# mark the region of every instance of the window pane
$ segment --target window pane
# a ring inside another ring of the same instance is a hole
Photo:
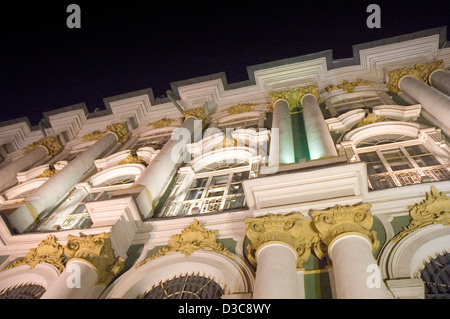
[[[393,150],[388,150],[382,151],[382,153],[392,170],[400,170],[413,168],[413,166],[402,151],[399,149],[391,149]]]
[[[422,144],[418,145],[404,147],[418,165],[421,167],[440,165],[440,164],[437,160]]]

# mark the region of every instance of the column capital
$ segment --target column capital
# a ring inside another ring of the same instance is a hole
[[[287,214],[289,215],[270,214],[261,217],[253,218],[247,218],[245,222],[247,226],[246,235],[251,242],[247,247],[249,253],[248,257],[251,262],[256,265],[256,254],[259,248],[272,243],[282,243],[292,248],[297,254],[297,266],[301,267],[303,263],[309,258],[311,250],[311,246],[315,245],[319,240],[317,232],[312,227],[310,219],[304,219],[301,213]]]
[[[286,100],[288,103],[290,111],[292,111],[296,108],[301,108],[301,100],[306,94],[310,94],[315,96],[318,101],[320,100],[319,89],[317,84],[301,87],[297,87],[289,89],[278,91],[273,91],[269,92],[270,103],[268,107],[268,112],[273,112],[273,107],[276,101],[282,99]]]
[[[122,122],[118,122],[120,123],[111,124],[107,125],[105,131],[94,131],[88,134],[82,136],[81,139],[83,142],[92,141],[98,140],[108,133],[114,133],[117,137],[117,141],[120,143],[128,141],[130,139],[131,135],[128,130],[126,123]]]
[[[64,249],[64,252],[67,257],[73,259],[81,259],[89,263],[97,272],[99,280],[97,281],[100,283],[107,283],[123,269],[125,260],[122,257],[116,258],[112,247],[110,235],[106,233],[102,233],[100,234],[77,237],[69,234],[67,243]]]
[[[29,153],[36,149],[36,148],[40,146],[44,147],[47,151],[49,155],[54,156],[58,154],[63,148],[60,143],[56,137],[57,136],[47,136],[49,137],[41,138],[40,140],[33,143],[27,146],[24,150],[25,153]]]
[[[429,78],[432,72],[438,69],[444,69],[445,65],[444,60],[439,60],[435,61],[416,64],[405,67],[392,70],[388,72],[389,80],[387,84],[388,89],[395,93],[402,91],[399,86],[401,78],[405,76],[410,76],[415,78],[420,81],[425,83],[429,83]]]
[[[352,206],[339,206],[325,210],[319,211],[318,210],[311,213],[315,228],[319,231],[319,236],[322,242],[326,247],[317,247],[321,249],[315,251],[320,259],[325,253],[324,249],[328,247],[328,251],[336,239],[348,235],[354,235],[356,234],[368,239],[372,247],[372,252],[375,252],[380,243],[376,235],[376,231],[371,230],[373,223],[373,217],[370,211],[371,207],[370,203],[363,203],[363,204]]]

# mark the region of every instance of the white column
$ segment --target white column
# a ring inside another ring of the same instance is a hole
[[[311,160],[322,158],[324,157],[337,156],[337,152],[328,128],[315,96],[311,94],[307,94],[302,97],[301,103],[303,107],[303,115],[310,156]]]
[[[372,253],[372,247],[370,242],[362,236],[357,234],[347,234],[333,240],[330,245],[328,251],[333,264],[333,270],[337,299],[390,299],[392,296],[387,289],[382,279],[380,270]]]
[[[261,246],[256,253],[257,263],[257,268],[253,295],[253,299],[294,299],[299,298],[296,266],[297,264],[297,254],[293,248],[281,242],[270,242]]]
[[[443,93],[447,95],[450,95],[450,73],[445,71],[441,69],[436,69],[438,70],[433,71],[430,76],[429,78],[429,82],[437,89]]]
[[[64,197],[66,193],[72,189],[79,180],[94,164],[94,160],[101,156],[118,142],[118,136],[114,133],[110,132],[106,134],[86,151],[82,153],[56,174],[31,195],[26,200],[19,208],[8,217],[9,221],[16,230],[20,233],[24,231],[38,219],[40,214],[55,204]]]
[[[136,199],[141,211],[145,217],[151,217],[154,208],[166,189],[171,179],[184,161],[189,161],[187,156],[186,145],[192,141],[196,141],[200,137],[202,130],[201,122],[194,117],[189,117],[184,122],[182,126],[174,131],[171,138],[160,151],[136,182],[136,184],[145,187]]]
[[[447,95],[408,75],[401,78],[398,85],[400,89],[422,104],[423,109],[431,115],[432,117],[431,121],[437,125],[449,136],[450,136],[450,114],[450,96]]]
[[[284,164],[295,163],[295,157],[293,137],[291,116],[288,102],[285,100],[279,100],[274,103],[273,109],[272,132],[278,129],[278,139],[276,134],[271,135],[274,137],[271,141],[270,149],[271,157],[273,152],[276,157],[278,154],[278,159],[280,164]],[[274,156],[270,162],[276,162]]]
[[[13,181],[16,177],[18,172],[22,171],[31,167],[38,162],[47,156],[49,153],[46,147],[40,145],[30,152],[24,155],[17,160],[5,165],[0,168],[0,177],[1,175],[0,184],[0,190],[1,190]]]
[[[82,259],[73,258],[68,261],[64,270],[58,278],[47,290],[42,296],[41,299],[83,299],[87,298],[92,289],[98,280],[97,271],[93,265]]]

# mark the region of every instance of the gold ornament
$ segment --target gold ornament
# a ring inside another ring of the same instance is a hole
[[[47,263],[56,267],[61,274],[65,267],[63,263],[64,257],[64,247],[58,243],[56,238],[54,235],[50,235],[39,244],[37,248],[32,249],[26,254],[24,258],[14,262],[14,263],[2,269],[2,271],[10,269],[17,266],[25,265],[29,265],[31,269],[35,268],[38,264],[43,262]]]
[[[396,93],[400,92],[398,85],[400,79],[404,76],[408,75],[413,77],[422,82],[427,83],[432,72],[438,69],[445,69],[445,64],[443,60],[438,60],[432,62],[416,64],[402,68],[394,70],[388,72],[389,78],[387,85],[388,89],[393,92]]]
[[[98,140],[103,137],[106,133],[111,132],[116,134],[118,138],[118,142],[121,143],[128,141],[131,136],[125,123],[117,123],[115,124],[111,124],[106,126],[106,131],[99,131],[97,130],[83,136],[81,139],[84,142],[86,142]]]
[[[60,144],[56,136],[51,136],[40,139],[39,141],[38,141],[31,144],[25,148],[24,147],[24,152],[27,153],[31,152],[39,146],[44,146],[47,150],[49,154],[49,155],[54,156],[61,152],[63,148]]]
[[[246,235],[251,242],[247,247],[249,253],[247,257],[252,264],[257,265],[256,254],[257,250],[263,245],[272,242],[282,242],[293,248],[297,254],[297,267],[302,267],[303,263],[310,257],[311,247],[317,244],[319,240],[317,232],[313,228],[310,219],[303,219],[302,213],[293,213],[288,215],[270,214],[262,217],[252,218],[246,218],[245,222],[247,226]]]
[[[368,113],[366,116],[358,121],[357,127],[360,127],[378,122],[381,122],[386,121],[386,117],[382,116],[379,116],[373,113]]]
[[[246,103],[239,103],[241,104],[234,105],[226,109],[229,115],[240,114],[254,111],[252,107],[255,106],[259,105],[258,104]]]
[[[330,85],[325,88],[325,90],[329,93],[333,92],[332,91],[341,89],[347,92],[348,93],[352,93],[357,86],[369,86],[373,85],[370,82],[362,80],[363,79],[359,78],[355,80],[357,81],[352,82],[345,80],[340,84],[338,85]]]
[[[136,156],[129,154],[127,157],[119,162],[119,165],[130,164],[134,163],[141,164],[145,166],[149,165],[147,163],[147,162],[142,159],[142,157],[136,155]]]
[[[174,122],[178,120],[174,119],[164,118],[159,120],[148,124],[148,126],[152,126],[155,130],[156,129],[167,127],[169,126]]]
[[[93,265],[97,271],[99,283],[107,283],[123,269],[125,260],[122,257],[116,258],[112,248],[110,236],[106,233],[103,233],[95,235],[90,235],[78,237],[69,234],[67,244],[64,250],[65,255],[69,258],[83,259]]]
[[[315,211],[310,214],[314,221],[314,227],[318,230],[319,236],[323,244],[328,247],[335,238],[348,233],[357,233],[368,239],[372,245],[372,251],[375,252],[380,244],[375,231],[371,229],[373,224],[373,217],[370,211],[371,207],[370,203],[365,203],[355,206],[343,206],[339,205],[336,207],[321,211]],[[320,258],[326,254],[325,246],[316,246],[315,254]]]
[[[408,206],[408,208],[411,219],[410,223],[398,234],[394,237],[393,242],[397,242],[407,235],[420,228],[434,224],[442,224],[446,226],[450,225],[450,197],[448,197],[443,193],[438,191],[436,187],[432,186],[430,192],[425,194],[426,198],[422,202]]]
[[[189,225],[179,234],[172,235],[169,240],[167,248],[166,246],[158,250],[158,252],[150,257],[146,258],[143,262],[136,266],[137,268],[152,260],[172,252],[179,252],[183,254],[187,257],[197,250],[207,250],[224,255],[235,260],[235,255],[234,255],[222,246],[221,242],[217,242],[216,235],[218,232],[217,230],[209,231],[204,228],[201,222],[194,218],[193,222]]]

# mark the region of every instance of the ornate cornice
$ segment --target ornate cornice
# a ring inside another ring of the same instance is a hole
[[[110,236],[106,233],[102,233],[95,235],[90,235],[78,237],[69,235],[66,247],[64,248],[64,252],[67,257],[85,260],[95,267],[99,278],[98,283],[107,283],[123,269],[125,260],[122,257],[116,258],[111,244]]]
[[[355,80],[357,81],[352,81],[352,82],[345,80],[340,84],[338,85],[330,85],[325,88],[325,90],[329,93],[333,92],[332,91],[341,89],[347,92],[348,93],[352,93],[356,87],[361,86],[373,86],[370,82],[362,80],[363,79],[359,78]]]
[[[83,136],[82,135],[81,141],[86,142],[98,140],[103,137],[106,133],[111,132],[116,134],[118,138],[118,142],[120,143],[128,141],[131,136],[131,135],[128,130],[126,124],[121,122],[122,123],[118,123],[107,125],[106,127],[106,131],[94,131],[90,133]]]
[[[400,90],[398,86],[400,79],[404,76],[408,75],[413,77],[422,82],[427,83],[432,72],[438,69],[445,69],[445,64],[443,60],[432,61],[432,62],[416,64],[394,70],[388,72],[389,80],[387,84],[388,89],[397,94]]]
[[[279,91],[275,91],[269,92],[270,103],[267,109],[268,112],[273,112],[273,107],[275,102],[280,99],[284,99],[288,102],[290,111],[292,111],[297,108],[301,109],[301,99],[307,94],[313,94],[319,102],[321,98],[320,98],[318,85],[309,85],[311,86],[300,87]]]
[[[321,211],[315,211],[310,214],[313,219],[315,228],[318,230],[320,239],[325,246],[329,247],[333,240],[343,235],[353,233],[357,233],[368,239],[372,245],[372,251],[375,252],[380,244],[375,231],[371,229],[373,224],[373,217],[370,211],[371,207],[370,203],[365,203],[355,206],[343,206],[339,205],[336,207]],[[325,255],[326,251],[323,246],[317,246],[320,250],[315,251],[319,258]]]
[[[361,127],[367,125],[375,123],[380,122],[386,121],[386,117],[377,115],[373,113],[368,113],[366,116],[358,121],[357,127]]]
[[[216,235],[219,231],[215,230],[209,231],[205,229],[200,221],[194,219],[192,223],[182,230],[181,234],[176,234],[171,236],[168,243],[168,246],[159,249],[157,253],[147,258],[135,267],[137,268],[150,261],[172,252],[179,252],[183,254],[187,257],[191,255],[196,250],[207,250],[218,253],[233,259],[237,258],[233,254],[223,247],[221,243],[217,242]]]
[[[397,242],[409,234],[420,228],[434,224],[442,224],[446,226],[450,225],[450,197],[446,196],[443,192],[439,192],[436,187],[432,186],[430,192],[425,195],[426,198],[421,202],[408,206],[408,208],[411,219],[410,223],[398,234],[393,238],[393,242]]]
[[[281,242],[290,246],[297,252],[297,266],[301,268],[303,264],[310,256],[312,246],[318,243],[319,240],[317,232],[313,229],[310,219],[303,219],[302,213],[293,213],[288,215],[270,214],[262,217],[252,218],[247,218],[245,221],[247,228],[246,235],[251,242],[247,247],[249,261],[255,265],[257,264],[256,253],[259,248],[264,245],[271,242]]]
[[[54,156],[58,154],[63,148],[59,142],[56,136],[49,136],[44,138],[43,138],[38,141],[31,144],[25,148],[24,147],[24,152],[27,153],[31,152],[39,146],[42,146],[46,148],[49,154],[49,155]]]
[[[12,264],[2,269],[2,271],[7,270],[13,268],[17,266],[25,265],[29,265],[31,269],[35,268],[37,264],[44,262],[52,265],[56,267],[60,273],[64,270],[65,266],[63,262],[64,258],[64,247],[58,243],[56,238],[54,235],[50,235],[39,244],[37,248],[33,248],[26,254],[24,258],[13,262]]]

